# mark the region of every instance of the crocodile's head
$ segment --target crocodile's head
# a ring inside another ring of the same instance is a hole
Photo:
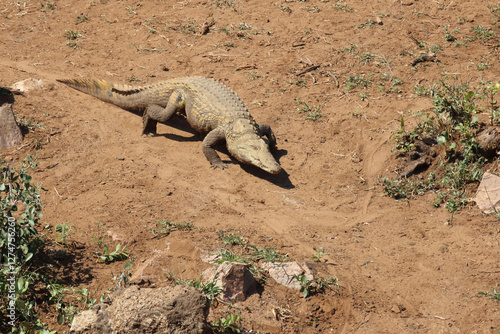
[[[227,145],[228,149],[232,156],[242,163],[253,165],[262,169],[272,174],[277,174],[281,171],[281,167],[270,152],[268,144],[260,137],[252,138],[248,138],[248,136],[244,136],[234,141]]]

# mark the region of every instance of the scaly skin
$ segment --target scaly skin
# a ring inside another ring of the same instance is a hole
[[[228,167],[222,161],[213,147],[218,141],[225,140],[229,152],[240,162],[256,166],[272,174],[278,174],[282,168],[272,155],[267,144],[261,136],[266,136],[271,147],[275,146],[276,140],[271,128],[266,124],[257,124],[240,98],[230,88],[215,80],[202,77],[181,77],[142,87],[136,87],[121,85],[115,85],[103,80],[74,79],[58,81],[82,92],[89,94],[107,102],[129,110],[144,110],[143,123],[143,134],[155,134],[157,123],[166,123],[176,112],[185,115],[191,126],[200,133],[206,135],[202,145],[203,152],[208,160],[214,167],[223,169]]]

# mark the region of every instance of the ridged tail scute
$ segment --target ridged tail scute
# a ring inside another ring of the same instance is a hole
[[[134,87],[122,85],[118,86],[114,86],[112,89],[112,91],[117,93],[121,95],[126,95],[124,96],[135,94],[140,92],[144,90],[144,88],[142,87]]]
[[[58,79],[57,81],[79,91],[86,93],[106,102],[111,103],[123,108],[130,109],[140,109],[145,108],[139,102],[137,97],[133,95],[143,91],[142,87],[134,87],[122,85],[115,85],[104,80],[84,79],[68,79],[60,80]]]
[[[75,79],[61,80],[58,79],[57,81],[65,84],[77,90],[93,95],[98,95],[103,92],[113,91],[114,85],[104,80],[79,79]]]

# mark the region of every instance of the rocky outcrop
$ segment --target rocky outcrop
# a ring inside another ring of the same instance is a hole
[[[96,304],[89,310],[82,312],[75,316],[69,333],[76,334],[98,334],[139,333],[143,334],[156,333],[170,333],[174,334],[186,333],[201,334],[210,333],[210,327],[206,321],[209,310],[209,303],[206,297],[194,288],[182,286],[155,288],[140,288],[136,286],[132,286],[119,290],[113,294],[111,304]]]

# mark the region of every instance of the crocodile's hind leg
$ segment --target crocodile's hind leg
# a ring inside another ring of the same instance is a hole
[[[162,106],[154,104],[148,105],[144,113],[143,118],[143,129],[142,134],[148,135],[149,134],[156,134],[157,126],[158,122],[162,123],[166,123],[176,112],[182,112],[185,108],[185,100],[183,94],[179,91],[174,91],[171,95],[168,101],[167,106],[163,108]]]
[[[263,123],[259,123],[258,125],[259,129],[259,134],[262,138],[262,136],[266,136],[267,137],[269,141],[269,145],[271,149],[275,149],[276,145],[276,139],[274,134],[271,128],[268,124]]]

